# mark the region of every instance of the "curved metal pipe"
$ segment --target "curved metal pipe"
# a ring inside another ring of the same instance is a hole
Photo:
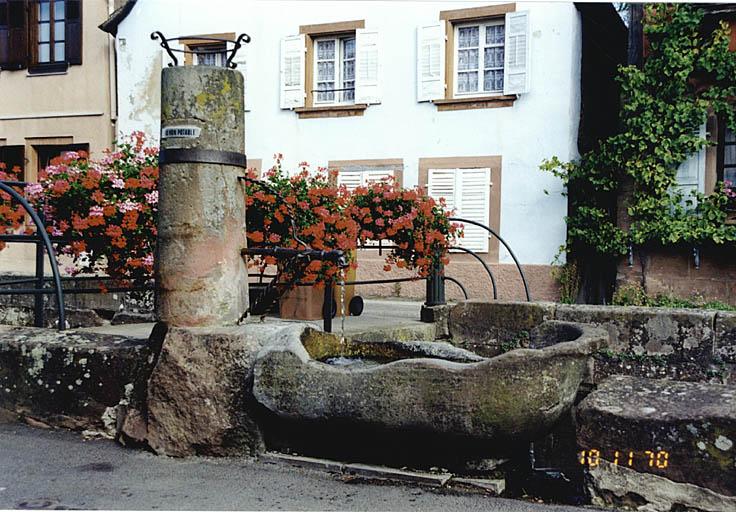
[[[65,330],[65,314],[62,285],[60,275],[53,247],[46,231],[43,223],[33,207],[27,202],[25,198],[12,188],[0,180],[0,189],[13,197],[26,211],[31,217],[37,228],[37,234],[42,240],[47,252],[54,280],[56,291],[56,296],[59,316],[58,325],[59,330]]]
[[[467,291],[463,285],[456,279],[448,276],[443,276],[443,280],[450,281],[454,283],[459,286],[466,300],[469,298]]]
[[[530,295],[527,281],[520,264],[517,258],[509,246],[504,239],[488,226],[472,220],[454,217],[452,217],[447,220],[471,224],[486,230],[501,242],[509,253],[514,261],[521,277],[524,288],[527,301],[531,301],[531,297]]]
[[[493,298],[495,301],[498,297],[497,292],[497,287],[495,279],[490,268],[484,260],[472,250],[462,247],[458,246],[454,246],[449,249],[454,250],[459,250],[464,252],[470,255],[476,259],[482,264],[490,278],[492,283],[493,293]]]

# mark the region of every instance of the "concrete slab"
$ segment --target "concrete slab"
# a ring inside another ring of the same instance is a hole
[[[350,316],[345,318],[345,333],[354,336],[359,335],[363,338],[370,337],[369,341],[379,341],[375,338],[389,339],[392,335],[395,339],[408,340],[412,339],[421,340],[434,340],[434,325],[419,321],[422,302],[417,301],[395,300],[366,299],[363,315],[357,316]],[[78,329],[76,330],[101,334],[119,335],[138,338],[148,338],[155,323],[107,325]],[[284,322],[306,324],[318,329],[322,329],[322,321],[283,320],[275,317],[265,317],[264,322]],[[333,333],[339,333],[342,325],[341,317],[333,318]],[[254,317],[250,321],[258,322],[258,317]]]

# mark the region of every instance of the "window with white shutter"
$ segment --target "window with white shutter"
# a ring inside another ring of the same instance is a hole
[[[379,34],[377,30],[373,29],[357,29],[355,36],[356,53],[355,64],[355,103],[373,104],[377,104],[381,102],[380,58]]]
[[[484,225],[489,225],[490,203],[491,173],[490,168],[460,168],[456,169],[428,169],[428,195],[437,200],[444,197],[447,210],[455,210],[454,216],[478,222]],[[467,224],[463,226],[464,236],[458,242],[459,246],[481,253],[489,252],[489,236],[487,230],[471,224]]]
[[[705,170],[706,150],[705,147],[691,155],[678,167],[675,177],[676,183],[675,189],[682,194],[682,205],[687,207],[687,201],[692,201],[691,207],[695,207],[695,201],[691,194],[693,191],[697,192],[704,193],[705,189]],[[706,126],[704,122],[694,133],[702,138],[706,138]]]

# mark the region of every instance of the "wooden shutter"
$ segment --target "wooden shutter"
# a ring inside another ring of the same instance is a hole
[[[490,168],[478,168],[476,169],[460,169],[457,174],[456,187],[459,201],[457,216],[487,225],[489,221],[490,184]],[[464,227],[464,236],[460,241],[460,245],[476,252],[487,253],[489,248],[489,234],[485,229],[467,223]]]
[[[82,0],[66,0],[65,5],[65,52],[67,62],[71,65],[82,65],[83,34],[82,17]]]
[[[8,0],[0,0],[0,69],[4,69],[9,61],[9,38],[8,15]]]
[[[504,75],[504,94],[520,94],[529,92],[530,70],[530,58],[529,15],[529,11],[506,12],[505,19],[505,52]]]
[[[446,210],[451,211],[456,208],[456,175],[460,169],[429,169],[428,174],[428,187],[427,194],[434,199],[439,201],[440,198],[444,198],[446,202]]]
[[[355,49],[356,53],[355,66],[355,103],[376,104],[381,103],[380,64],[380,56],[379,35],[377,30],[373,29],[356,29]]]
[[[417,101],[422,102],[445,98],[445,23],[417,27]]]
[[[301,34],[284,38],[281,41],[280,74],[280,108],[285,109],[292,109],[304,106],[306,93],[305,90],[305,35]]]
[[[246,50],[245,45],[239,49],[234,58],[232,62],[237,65],[236,69],[243,75],[244,87],[244,111],[248,111],[250,109],[248,108],[249,94],[248,87],[249,83],[247,71]]]
[[[677,183],[675,187],[682,195],[682,205],[685,206],[688,199],[693,200],[691,192],[695,191],[703,193],[705,186],[705,170],[706,148],[705,147],[691,155],[679,166],[676,172],[675,179]],[[702,138],[706,138],[706,125],[704,122],[693,134]]]
[[[25,0],[8,0],[7,4],[8,10],[7,41],[7,59],[1,68],[5,69],[22,69],[28,66],[28,12]]]
[[[445,198],[447,211],[455,210],[455,216],[478,222],[487,226],[489,220],[490,202],[490,168],[472,168],[470,169],[430,169],[428,175],[428,195],[437,200]],[[458,240],[458,245],[477,252],[489,252],[489,234],[485,229],[469,224],[463,226],[464,237]]]
[[[337,183],[338,187],[344,185],[350,193],[357,188],[362,185],[362,171],[347,171],[339,170],[337,177]]]

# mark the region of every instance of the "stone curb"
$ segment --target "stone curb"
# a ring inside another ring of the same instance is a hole
[[[437,487],[443,487],[449,483],[453,483],[486,491],[499,495],[505,490],[505,480],[499,479],[466,478],[458,477],[450,473],[429,473],[398,469],[389,467],[356,463],[343,463],[332,460],[271,452],[267,452],[259,458],[264,461],[273,463],[286,464],[292,466],[369,479],[426,485]]]

